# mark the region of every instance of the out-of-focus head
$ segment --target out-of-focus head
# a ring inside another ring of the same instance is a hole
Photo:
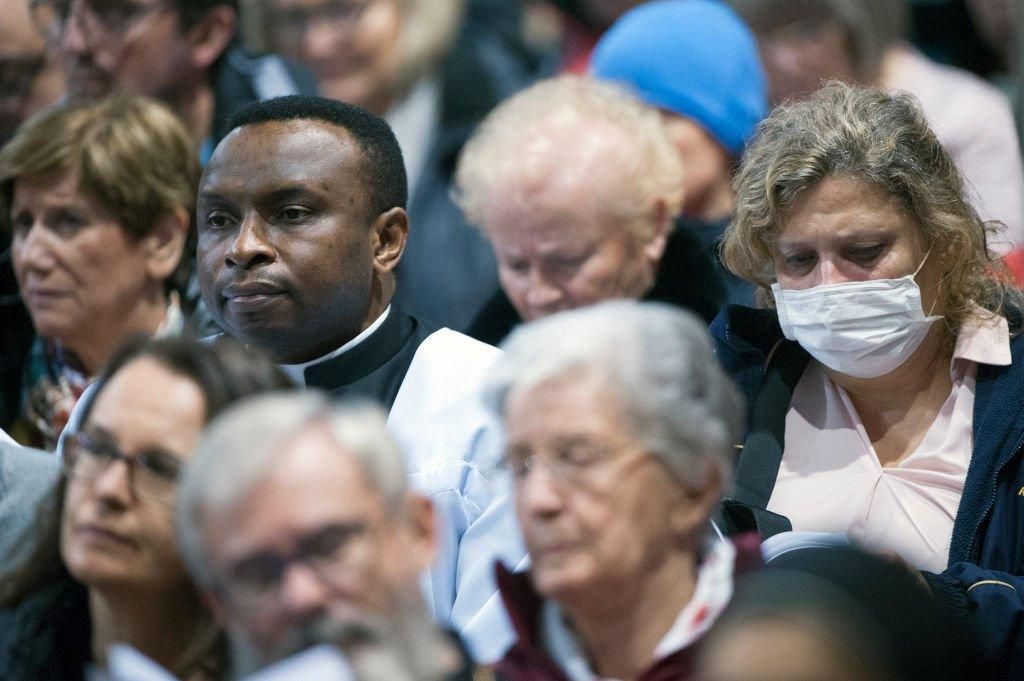
[[[321,93],[330,98],[351,103],[382,115],[419,79],[432,73],[453,43],[464,8],[464,0],[263,0],[262,14],[268,43],[275,50],[308,66],[316,76]]]
[[[501,285],[524,321],[612,298],[640,298],[653,286],[668,234],[683,205],[683,167],[658,114],[613,84],[566,75],[533,86],[509,99],[489,115],[464,149],[456,170],[457,198],[470,221],[480,227],[490,240],[497,259]]]
[[[47,109],[25,123],[0,153],[0,225],[12,235],[12,257],[20,289],[39,335],[57,340],[77,353],[121,326],[140,302],[150,296],[164,296],[167,287],[184,279],[189,265],[181,257],[187,240],[199,166],[188,132],[168,108],[149,99],[120,97],[96,103]]]
[[[401,453],[386,431],[384,415],[378,407],[360,403],[336,405],[314,392],[262,397],[238,406],[211,425],[186,472],[178,510],[178,525],[183,554],[194,578],[212,596],[241,656],[260,666],[324,638],[337,624],[362,617],[388,616],[417,601],[417,577],[434,559],[435,529],[430,501],[409,491]]]
[[[852,83],[872,84],[877,80],[886,48],[901,37],[906,24],[906,8],[904,3],[887,0],[728,0],[756,34],[769,83],[769,95],[773,104],[810,94],[828,80],[837,79]]]
[[[294,363],[309,361],[341,346],[374,321],[394,293],[394,270],[403,252],[409,223],[406,215],[407,183],[401,152],[387,122],[357,107],[319,97],[288,96],[254,104],[239,111],[231,122],[231,131],[217,147],[205,169],[200,185],[197,216],[199,277],[204,300],[214,318],[232,337],[265,349],[279,362]]]
[[[182,96],[208,79],[208,71],[228,46],[235,32],[237,0],[31,0],[37,25],[55,40],[59,48],[67,79],[67,94],[71,100],[96,100],[117,92],[147,95],[165,100],[173,106],[180,105]]]
[[[503,343],[504,354],[488,380],[487,395],[504,418],[507,441],[506,459],[513,474],[516,511],[532,561],[531,576],[539,592],[569,607],[601,599],[606,593],[630,593],[696,556],[708,531],[708,519],[730,477],[732,453],[744,415],[741,399],[712,354],[710,340],[703,325],[691,314],[660,304],[614,301],[559,314],[521,327]]]
[[[698,677],[710,681],[865,681],[883,679],[890,681],[958,681],[978,673],[978,665],[969,665],[970,643],[947,613],[943,613],[909,570],[886,559],[851,549],[831,549],[799,550],[786,555],[785,565],[769,567],[740,579],[730,605],[717,622],[702,648]]]
[[[71,575],[89,587],[110,591],[192,590],[179,554],[173,523],[173,509],[181,469],[192,454],[204,424],[227,405],[244,396],[287,386],[287,380],[273,364],[258,354],[232,344],[205,344],[181,338],[131,341],[116,354],[100,379],[98,390],[89,403],[81,428],[68,435],[63,458],[67,475],[60,534],[61,555]]]
[[[31,114],[59,99],[63,89],[63,76],[53,60],[47,53],[45,39],[32,23],[27,0],[0,0],[0,16],[5,17],[0,24],[0,145],[6,142],[13,134],[16,127]]]
[[[593,53],[591,68],[594,77],[620,82],[633,90],[648,105],[695,122],[733,159],[738,159],[755,126],[767,112],[765,79],[754,36],[732,10],[722,3],[710,0],[675,0],[641,5],[624,16],[600,39]],[[683,159],[687,176],[701,169]]]
[[[735,182],[737,193],[737,213],[725,236],[722,257],[728,269],[768,291],[772,283],[796,289],[846,281],[904,277],[922,267],[917,277],[924,309],[943,315],[954,334],[977,306],[999,313],[1009,292],[993,272],[999,265],[989,261],[985,244],[985,227],[966,198],[963,179],[929,127],[916,99],[833,82],[806,100],[777,108],[763,123],[747,151]]]

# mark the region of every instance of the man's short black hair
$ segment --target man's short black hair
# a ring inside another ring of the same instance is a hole
[[[402,152],[391,128],[383,119],[355,105],[313,95],[289,95],[252,103],[241,108],[230,118],[229,131],[248,125],[277,121],[306,120],[322,121],[341,127],[350,134],[362,152],[364,167],[363,177],[371,200],[371,207],[376,215],[396,207],[406,208],[408,195],[407,180]]]

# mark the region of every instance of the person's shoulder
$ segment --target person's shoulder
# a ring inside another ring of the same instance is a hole
[[[59,462],[53,454],[17,445],[0,442],[0,488],[3,492],[0,496],[0,508],[12,501],[14,497],[23,499],[33,490],[43,486],[47,486],[55,480],[59,473]]]
[[[501,355],[501,349],[463,333],[398,309],[397,314],[406,316],[412,323],[415,335],[420,339],[415,356],[418,363],[426,360],[451,368],[458,366],[467,369],[485,369]]]
[[[726,305],[711,324],[709,330],[716,344],[716,350],[719,354],[767,356],[775,345],[784,337],[778,319],[777,313],[772,309],[754,308],[738,305]]]
[[[430,344],[430,351],[465,364],[488,364],[496,359],[501,354],[501,350],[494,346],[473,338],[463,333],[444,327],[434,331],[424,340],[424,345]]]

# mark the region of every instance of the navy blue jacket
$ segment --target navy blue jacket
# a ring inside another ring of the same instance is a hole
[[[1024,447],[1024,334],[1011,338],[1012,365],[1006,366],[978,365],[973,422],[974,449],[954,526],[947,569],[939,574],[924,573],[935,595],[947,604],[974,630],[992,667],[993,679],[1024,679],[1024,479],[1021,454]],[[720,361],[748,398],[748,404],[755,405],[775,362],[789,363],[782,371],[793,388],[809,358],[796,343],[784,339],[774,311],[728,306],[710,327]],[[738,461],[733,493],[743,498],[745,489],[758,483],[749,479],[763,473],[766,467],[758,460],[758,444],[775,437],[781,444],[788,401],[776,401],[774,419],[766,419],[764,400],[759,408],[751,408],[750,431]],[[773,423],[774,433],[751,437],[766,423]],[[1012,329],[1021,329],[1021,315],[1007,314]],[[763,509],[754,509],[753,515],[761,527]],[[774,521],[769,513],[766,526]]]

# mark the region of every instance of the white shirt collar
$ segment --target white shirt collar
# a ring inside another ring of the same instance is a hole
[[[979,363],[997,366],[1008,366],[1012,361],[1008,323],[1004,316],[992,315],[977,307],[973,314],[964,320],[957,337],[952,360],[964,359]]]
[[[323,356],[301,364],[284,364],[278,365],[285,374],[298,386],[305,386],[304,370],[308,367],[338,356],[360,344],[376,331],[385,321],[391,309],[389,304],[382,314],[369,326],[358,335],[335,350]]]
[[[736,548],[732,543],[718,536],[710,538],[708,551],[698,571],[697,584],[692,598],[683,608],[672,626],[655,648],[651,664],[691,645],[709,629],[732,597]],[[541,643],[571,681],[593,681],[600,679],[591,668],[581,644],[566,622],[557,603],[545,599],[542,609]]]

